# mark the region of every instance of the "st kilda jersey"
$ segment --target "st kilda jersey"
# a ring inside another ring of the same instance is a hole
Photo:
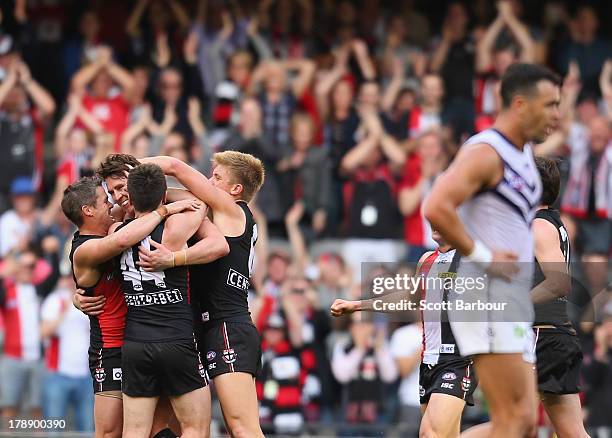
[[[127,309],[123,296],[115,260],[111,260],[101,267],[101,277],[93,287],[84,287],[79,285],[74,274],[74,265],[73,258],[75,252],[80,245],[91,239],[99,239],[105,236],[89,235],[82,235],[77,231],[73,237],[71,249],[69,257],[72,264],[73,277],[76,285],[85,291],[86,296],[105,296],[106,300],[101,314],[97,316],[90,316],[90,347],[96,349],[121,347],[123,343]]]
[[[188,280],[189,272],[187,266],[176,267],[162,271],[148,272],[144,270],[138,265],[139,257],[139,246],[151,249],[151,239],[161,244],[164,229],[165,221],[157,226],[150,235],[137,244],[122,253],[119,266],[123,278],[122,289],[128,309],[127,313],[125,333],[125,340],[140,342],[162,342],[185,341],[193,340],[193,317],[189,302],[189,293]],[[127,220],[119,228],[124,226],[132,220]]]
[[[460,353],[451,329],[447,309],[443,306],[434,306],[434,304],[449,303],[449,293],[452,293],[451,280],[456,273],[460,258],[460,254],[454,250],[443,253],[436,250],[423,261],[420,271],[421,281],[421,299],[429,305],[422,310],[423,338],[422,363],[434,365],[444,361],[460,357]],[[427,278],[432,279],[427,282]]]
[[[535,316],[534,325],[540,325],[547,324],[559,326],[567,326],[571,324],[567,313],[567,297],[560,297],[548,302],[534,305]],[[536,214],[536,218],[544,219],[554,225],[559,236],[559,241],[560,249],[564,257],[569,276],[570,248],[568,234],[566,229],[557,210],[548,208],[538,210]],[[534,280],[534,287],[543,281],[545,277],[537,258],[535,259]]]
[[[247,299],[251,273],[254,261],[254,246],[257,240],[257,226],[250,210],[244,201],[236,202],[244,212],[246,219],[245,229],[242,235],[235,237],[225,237],[231,250],[227,255],[207,264],[192,266],[192,273],[197,281],[193,281],[194,291],[199,297],[203,322],[212,321],[238,321],[251,322]]]

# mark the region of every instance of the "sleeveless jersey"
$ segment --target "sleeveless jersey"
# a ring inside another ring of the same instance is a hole
[[[426,258],[421,267],[420,273],[421,279],[421,299],[429,306],[422,310],[423,341],[422,362],[426,364],[435,365],[440,362],[461,357],[459,350],[452,332],[448,317],[448,312],[441,303],[449,303],[448,295],[450,291],[450,287],[445,287],[444,280],[455,275],[459,264],[460,254],[454,250],[443,253],[437,250]]]
[[[542,184],[533,157],[530,145],[526,144],[521,151],[499,132],[494,129],[488,129],[471,137],[465,144],[486,143],[495,149],[503,163],[503,176],[497,186],[491,189],[484,189],[459,207],[458,213],[470,236],[481,241],[491,249],[513,251],[519,256],[519,262],[531,263],[533,259],[533,238],[531,230],[531,223],[535,216],[542,192]]]
[[[98,316],[90,316],[90,347],[96,349],[121,347],[123,343],[127,308],[121,290],[121,283],[119,279],[115,261],[111,260],[101,267],[101,275],[97,283],[91,287],[84,287],[79,285],[74,274],[74,264],[73,259],[75,251],[80,245],[89,240],[102,238],[105,236],[87,235],[81,235],[77,230],[73,237],[69,258],[72,265],[73,278],[77,287],[83,289],[87,296],[106,296],[103,312]]]
[[[535,315],[534,325],[557,325],[566,326],[570,324],[567,312],[567,297],[560,297],[552,301],[534,305]],[[568,234],[561,219],[558,210],[547,208],[538,210],[536,217],[546,220],[555,226],[559,237],[560,249],[564,257],[569,274],[570,248]],[[534,287],[546,279],[537,258],[535,260]]]
[[[137,263],[139,259],[139,247],[151,248],[150,241],[162,242],[165,221],[157,226],[150,235],[137,244],[122,253],[120,261],[120,268],[123,279],[122,288],[128,309],[126,321],[125,340],[140,342],[161,342],[188,341],[193,339],[193,320],[192,311],[189,304],[188,270],[186,266],[176,267],[162,271],[148,272],[143,270]],[[124,226],[132,220],[127,220],[120,228]]]
[[[213,321],[236,321],[251,322],[247,299],[251,273],[254,261],[254,246],[257,240],[257,226],[250,210],[244,201],[236,202],[244,212],[246,219],[245,229],[242,235],[235,237],[226,237],[230,250],[227,255],[207,264],[194,266],[192,272],[199,279],[192,284],[197,284],[197,290],[193,288],[201,304],[202,322]]]

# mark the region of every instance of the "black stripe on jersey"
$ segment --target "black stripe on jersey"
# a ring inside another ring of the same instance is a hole
[[[441,325],[441,344],[455,344],[455,354],[460,354],[452,331],[448,316],[448,312],[446,308],[442,308],[440,317]],[[458,268],[461,257],[460,252],[456,250],[447,272],[453,274],[457,273]],[[448,297],[451,287],[444,287],[443,293],[442,302],[448,302]]]
[[[531,225],[531,221],[526,218],[524,212],[512,201],[498,191],[493,189],[492,188],[491,192],[510,207],[517,212],[527,225]]]

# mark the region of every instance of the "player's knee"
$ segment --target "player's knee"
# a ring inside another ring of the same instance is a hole
[[[532,405],[528,399],[524,399],[509,404],[503,411],[498,413],[498,415],[493,416],[492,421],[502,428],[510,428],[507,430],[516,430],[521,432],[523,436],[528,437],[533,435],[536,430],[537,414]]]
[[[258,426],[248,424],[248,422],[243,418],[239,416],[231,416],[227,421],[230,434],[233,438],[246,438],[250,437],[263,436],[260,431]]]
[[[447,437],[459,434],[459,427],[457,427],[457,431],[453,434],[452,430],[450,429],[448,424],[446,425],[433,421],[426,415],[422,419],[419,431],[419,438],[440,438]]]

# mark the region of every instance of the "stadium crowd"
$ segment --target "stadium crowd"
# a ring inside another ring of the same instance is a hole
[[[454,1],[174,0],[99,1],[55,0],[15,0],[2,2],[0,28],[0,339],[0,398],[3,417],[66,418],[71,405],[74,430],[92,431],[93,394],[87,359],[89,324],[86,316],[72,306],[73,282],[67,257],[73,228],[60,211],[62,190],[82,176],[91,174],[109,153],[127,153],[138,157],[168,155],[189,163],[208,176],[213,152],[231,149],[253,154],[265,163],[266,180],[252,207],[259,227],[255,273],[251,283],[251,313],[262,337],[263,365],[257,384],[262,426],[267,432],[363,434],[395,431],[401,436],[413,436],[419,430],[418,368],[422,338],[418,312],[406,312],[400,324],[384,316],[331,319],[328,309],[335,298],[357,299],[369,281],[361,263],[381,264],[374,273],[410,272],[421,255],[435,246],[420,207],[433,183],[468,136],[490,126],[500,106],[497,84],[506,67],[517,61],[545,64],[563,76],[561,125],[535,153],[559,158],[564,188],[558,203],[570,235],[575,283],[569,307],[583,344],[583,407],[591,436],[610,436],[612,404],[612,292],[608,267],[612,244],[612,34],[601,26],[600,18],[612,16],[611,4],[562,1],[530,2],[515,0],[459,2]],[[479,403],[465,413],[472,423],[486,420],[486,407]]]

